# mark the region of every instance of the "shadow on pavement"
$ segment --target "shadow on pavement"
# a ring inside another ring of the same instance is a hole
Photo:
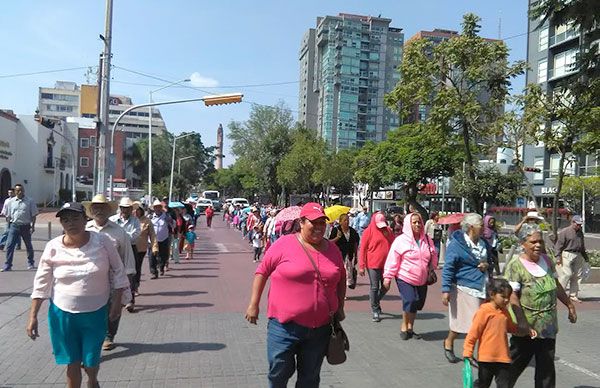
[[[172,276],[172,278],[179,278],[177,279],[184,278],[216,278],[220,276],[216,275],[197,275],[187,274],[185,275],[180,275]]]
[[[435,313],[423,313],[419,312],[417,315],[416,320],[420,320],[439,319],[444,319],[447,317],[443,314]],[[400,314],[394,314],[383,312],[382,319],[402,319],[402,315]]]
[[[142,298],[146,296],[189,296],[201,294],[207,294],[207,291],[165,291],[163,292],[149,293],[145,293],[138,295],[140,296],[137,297]]]
[[[422,339],[425,341],[441,341],[447,338],[448,334],[448,330],[442,330],[444,331],[423,332],[419,333],[422,335]],[[464,335],[459,334],[459,338],[458,336],[457,339],[463,339]],[[417,319],[418,321],[418,317],[417,315]],[[441,344],[440,349],[442,345]]]
[[[108,354],[105,351],[102,357],[102,361],[107,361],[113,359],[129,357],[146,353],[164,353],[175,354],[202,351],[215,351],[224,349],[227,345],[220,343],[206,343],[184,342],[177,342],[173,343],[148,344],[138,343],[117,343],[115,349]],[[124,351],[120,349],[125,348]]]
[[[222,268],[208,267],[184,267],[180,268],[170,268],[170,271],[185,271],[196,270],[200,271],[205,270],[219,270]],[[213,263],[216,264],[218,263]]]
[[[211,307],[215,305],[211,303],[176,303],[174,304],[166,304],[144,305],[140,305],[136,304],[135,308],[137,312],[155,312],[162,311],[170,309],[185,309],[197,307],[198,308]]]
[[[0,298],[5,297],[24,297],[29,298],[31,294],[32,293],[23,293],[15,292],[17,293],[12,293],[8,292],[10,293],[0,293]]]

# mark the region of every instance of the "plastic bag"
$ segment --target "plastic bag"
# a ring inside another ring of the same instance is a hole
[[[469,359],[465,358],[462,372],[463,382],[463,388],[473,388],[473,379],[472,370]]]

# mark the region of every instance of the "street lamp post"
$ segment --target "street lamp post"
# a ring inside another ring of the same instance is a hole
[[[174,167],[175,159],[176,143],[177,139],[180,139],[189,136],[193,135],[197,135],[197,133],[193,132],[178,136],[174,136],[173,140],[172,157],[171,172],[170,176],[169,195],[169,202],[173,201],[172,200],[172,193],[173,181]]]
[[[177,104],[190,102],[203,101],[206,107],[207,106],[229,104],[234,103],[238,103],[242,101],[243,95],[240,93],[233,93],[235,94],[212,95],[199,98],[175,100],[160,102],[154,102],[135,105],[128,108],[120,114],[114,123],[111,132],[111,147],[110,152],[111,158],[114,158],[114,134],[117,126],[121,119],[128,113],[136,109],[155,106]],[[111,168],[111,172],[109,184],[109,194],[111,199],[113,199],[113,168]]]
[[[190,158],[195,158],[195,156],[186,156],[188,157],[179,158],[178,161],[178,172],[179,176],[181,174],[180,170],[181,166],[181,161],[183,160],[192,159]]]
[[[153,117],[152,108],[150,105],[149,110],[149,120],[148,143],[148,190],[149,202],[152,203],[152,119]],[[152,103],[153,101],[152,95],[154,93],[167,88],[173,86],[186,82],[190,82],[190,79],[184,79],[166,85],[157,89],[153,90],[149,92],[149,102]]]

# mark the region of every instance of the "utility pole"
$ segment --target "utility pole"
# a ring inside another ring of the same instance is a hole
[[[96,193],[106,194],[106,175],[107,163],[106,142],[109,125],[109,110],[110,88],[111,49],[112,35],[112,12],[113,0],[106,0],[105,31],[104,35],[99,37],[104,41],[104,48],[102,56],[101,81],[99,108],[100,129],[99,133],[98,144]]]

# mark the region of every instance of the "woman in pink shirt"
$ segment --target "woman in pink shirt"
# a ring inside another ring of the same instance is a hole
[[[98,386],[97,375],[100,361],[101,349],[107,330],[108,318],[114,321],[121,315],[121,294],[130,285],[119,253],[107,235],[85,230],[87,220],[82,205],[75,202],[65,203],[57,213],[65,234],[55,238],[47,243],[34,279],[31,310],[27,330],[28,335],[33,341],[39,336],[37,315],[44,299],[51,299],[48,311],[48,322],[49,332],[56,364],[67,364],[67,386],[72,387],[80,387],[82,382],[81,366],[85,369],[90,387]],[[107,305],[112,285],[115,290],[110,307]]]
[[[413,327],[417,312],[424,307],[427,294],[427,281],[429,268],[436,268],[438,259],[434,243],[424,232],[424,225],[420,214],[415,212],[406,216],[404,220],[403,233],[394,240],[384,266],[384,287],[389,289],[393,277],[395,279],[403,300],[403,316],[400,335],[403,340],[407,340],[411,338],[419,339],[422,337],[413,331]]]
[[[258,318],[260,299],[267,281],[270,277],[267,313],[268,320],[267,333],[267,350],[269,365],[268,379],[270,387],[286,387],[289,379],[297,369],[298,373],[296,387],[319,387],[320,371],[331,331],[330,323],[330,314],[336,314],[340,321],[344,319],[344,304],[346,277],[342,256],[336,244],[324,238],[327,217],[319,203],[308,203],[302,207],[300,215],[300,232],[280,237],[269,249],[255,273],[250,303],[245,316],[250,323],[256,324]],[[308,255],[304,249],[308,251],[320,273],[322,284]]]

